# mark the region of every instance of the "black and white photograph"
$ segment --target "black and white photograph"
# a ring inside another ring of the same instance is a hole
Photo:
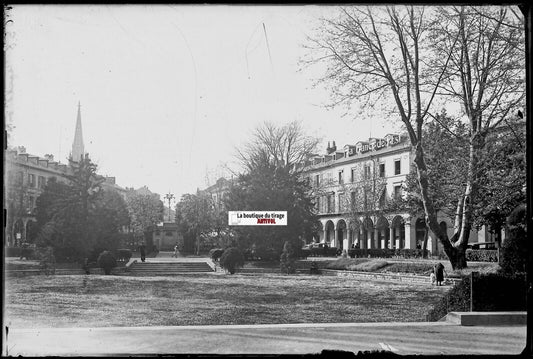
[[[2,356],[309,355],[533,355],[527,307],[531,299],[531,249],[526,228],[531,224],[529,106],[531,8],[521,3],[482,4],[358,3],[269,5],[205,4],[92,4],[4,5],[4,211]]]

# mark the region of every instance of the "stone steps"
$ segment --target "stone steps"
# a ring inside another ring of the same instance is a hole
[[[159,262],[134,262],[128,269],[128,273],[135,275],[168,275],[190,273],[202,273],[213,272],[212,266],[205,262],[165,262],[167,263]]]

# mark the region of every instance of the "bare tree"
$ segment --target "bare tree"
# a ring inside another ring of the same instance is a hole
[[[439,8],[432,8],[408,6],[389,6],[385,7],[359,7],[341,8],[337,19],[323,19],[322,35],[311,40],[313,56],[307,63],[325,62],[328,66],[325,74],[319,82],[330,85],[333,98],[332,105],[360,103],[371,105],[384,99],[392,98],[393,108],[407,130],[412,147],[417,177],[427,225],[440,241],[453,267],[458,269],[466,267],[465,251],[472,223],[469,218],[472,198],[472,181],[467,181],[463,199],[458,206],[454,234],[451,239],[441,228],[437,220],[437,214],[430,191],[428,172],[424,152],[422,129],[436,97],[442,95],[441,89],[457,81],[456,74],[462,75],[460,83],[472,89],[465,88],[465,96],[477,96],[468,99],[477,101],[491,95],[486,91],[479,92],[479,80],[489,86],[496,76],[504,71],[510,60],[505,53],[495,53],[495,49],[503,50],[494,44],[486,44],[487,36],[498,32],[499,27],[486,18],[482,21],[472,14],[456,23]],[[474,58],[469,57],[476,49],[475,43],[465,32],[467,24],[485,23],[486,29],[478,28],[477,52],[483,44],[485,51],[481,52]],[[478,130],[486,101],[480,100],[478,108],[464,102],[465,112],[475,115],[477,123],[471,123]],[[516,89],[515,82],[510,82],[510,87],[494,90],[495,101],[507,101],[503,94]],[[486,63],[486,69],[474,79],[471,69],[473,59],[481,64]],[[496,116],[504,117],[508,112],[494,109],[492,120],[487,121],[489,129],[497,125]],[[476,163],[473,157],[479,146],[475,145],[470,159],[469,176],[474,176]],[[472,139],[482,138],[474,130]],[[516,31],[507,26],[506,31]],[[456,67],[461,63],[465,67]]]
[[[245,146],[244,149],[237,149],[237,155],[238,159],[244,167],[249,169],[250,165],[260,163],[265,158],[277,167],[287,167],[293,171],[297,171],[300,169],[297,165],[304,162],[311,155],[316,152],[319,139],[306,135],[300,123],[295,120],[283,126],[277,126],[269,122],[266,122],[257,127],[253,133],[252,138]]]
[[[458,202],[454,223],[455,233],[453,240],[453,247],[459,250],[447,254],[457,255],[457,261],[465,260],[462,254],[466,249],[469,235],[473,225],[473,209],[478,189],[478,180],[482,167],[479,161],[486,143],[486,139],[490,134],[523,105],[525,97],[525,55],[523,22],[509,8],[501,7],[440,7],[439,16],[441,26],[437,28],[439,46],[434,46],[437,60],[442,54],[442,48],[449,46],[452,51],[450,65],[445,68],[445,75],[440,87],[443,94],[448,95],[461,103],[469,125],[468,162],[465,188]],[[460,267],[467,266],[465,262],[459,264]],[[452,43],[449,39],[459,39]]]

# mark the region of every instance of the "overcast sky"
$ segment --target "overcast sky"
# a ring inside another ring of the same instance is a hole
[[[266,119],[281,124],[301,119],[308,134],[323,137],[323,151],[329,140],[335,140],[338,147],[391,132],[393,128],[367,116],[342,116],[342,110],[327,111],[323,105],[328,101],[328,94],[321,88],[312,89],[313,80],[321,75],[321,68],[301,71],[298,61],[308,51],[303,48],[306,36],[315,34],[318,17],[331,15],[336,9],[331,6],[199,6],[167,5],[145,6],[17,5],[7,12],[6,39],[6,118],[14,127],[10,140],[10,146],[25,146],[28,153],[40,156],[51,154],[65,164],[72,146],[78,103],[80,101],[85,149],[99,168],[100,174],[116,177],[118,185],[137,188],[145,185],[162,196],[170,191],[177,197],[214,183],[219,176],[227,174],[223,167],[234,162],[235,147],[246,142],[253,128]]]

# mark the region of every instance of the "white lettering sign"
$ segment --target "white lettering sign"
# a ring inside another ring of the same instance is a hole
[[[245,225],[287,225],[287,211],[228,211],[228,223],[230,226]]]
[[[369,142],[365,142],[361,141],[356,143],[355,147],[350,145],[348,155],[352,156],[370,151],[375,151],[389,146],[393,146],[400,143],[400,135],[390,134],[383,139],[381,138],[373,138],[369,139]]]

